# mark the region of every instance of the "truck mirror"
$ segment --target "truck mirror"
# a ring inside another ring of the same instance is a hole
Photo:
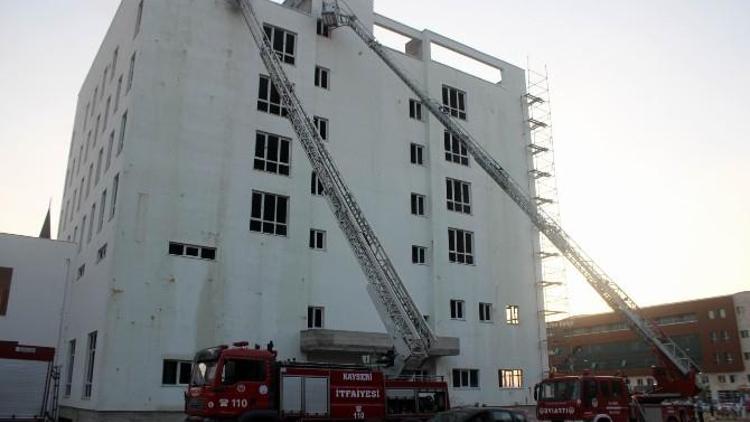
[[[540,385],[541,384],[535,384],[533,392],[533,397],[535,401],[538,400],[538,392]]]

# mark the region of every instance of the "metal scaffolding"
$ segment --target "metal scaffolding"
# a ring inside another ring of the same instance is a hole
[[[548,72],[545,65],[543,73],[526,68],[527,89],[521,101],[527,112],[527,125],[530,142],[528,148],[532,163],[532,168],[529,172],[535,192],[534,199],[538,207],[560,224],[559,200],[556,179],[552,129],[550,96]],[[541,278],[536,285],[542,290],[544,301],[543,315],[545,322],[556,321],[567,317],[569,313],[569,301],[565,270],[566,264],[565,259],[547,237],[540,233],[540,242]]]

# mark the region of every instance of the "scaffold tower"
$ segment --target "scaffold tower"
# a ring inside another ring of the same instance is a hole
[[[530,174],[535,194],[534,199],[536,205],[554,219],[556,223],[560,224],[559,200],[556,179],[552,127],[549,81],[547,66],[543,72],[534,71],[527,65],[527,89],[522,98],[522,104],[527,110],[527,125],[530,141],[528,148],[532,163]],[[566,261],[547,237],[540,233],[539,237],[540,247],[539,254],[541,262],[541,278],[536,285],[542,292],[544,300],[543,318],[545,322],[558,321],[568,316],[569,302],[565,271]]]

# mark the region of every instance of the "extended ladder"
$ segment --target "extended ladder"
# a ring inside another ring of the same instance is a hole
[[[349,26],[386,65],[419,97],[422,102],[453,136],[463,142],[476,161],[522,210],[532,222],[586,279],[589,283],[611,308],[623,315],[630,326],[655,348],[684,375],[688,375],[698,365],[676,343],[663,333],[657,325],[642,316],[637,305],[573,240],[553,219],[537,207],[534,201],[510,175],[458,121],[444,110],[443,105],[433,98],[398,65],[388,52],[349,9],[343,14],[337,0],[323,0],[322,23],[332,28],[340,26]]]
[[[394,342],[396,357],[393,367],[389,368],[389,372],[398,375],[406,365],[419,365],[428,357],[429,349],[435,338],[426,321],[407,291],[388,256],[342,177],[310,117],[305,111],[272,46],[256,16],[250,0],[237,0],[245,21],[260,52],[261,58],[268,72],[273,85],[279,93],[283,104],[288,110],[288,118],[324,189],[327,201],[335,216],[368,280],[367,289],[389,334]]]

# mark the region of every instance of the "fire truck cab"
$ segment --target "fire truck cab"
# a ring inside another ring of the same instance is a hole
[[[550,378],[535,386],[534,396],[537,401],[537,419],[558,422],[566,421],[621,422],[628,422],[631,417],[630,405],[631,400],[627,385],[622,377],[608,376],[562,376]]]
[[[276,361],[277,352],[271,349],[249,348],[243,341],[233,347],[221,346],[201,350],[195,355],[191,382],[185,394],[186,421],[207,422],[226,420],[249,421],[295,421],[302,420],[351,421],[360,420],[383,421],[422,421],[448,408],[447,384],[443,380],[427,379],[386,379],[382,371],[361,366],[285,361]]]

